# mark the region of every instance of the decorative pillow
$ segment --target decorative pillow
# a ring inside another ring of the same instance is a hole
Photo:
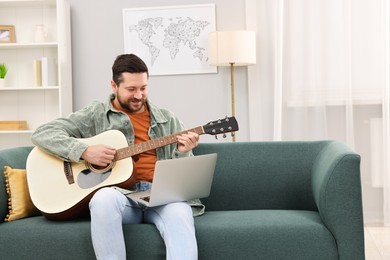
[[[27,181],[26,170],[22,169],[13,169],[6,165],[4,173],[6,181],[6,188],[9,199],[8,200],[8,207],[9,211],[4,221],[11,221],[31,216],[38,215],[39,211],[33,204],[31,200],[28,188]]]

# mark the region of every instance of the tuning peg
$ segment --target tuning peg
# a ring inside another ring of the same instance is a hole
[[[232,137],[235,136],[235,132],[231,132],[231,135]]]
[[[215,134],[215,139],[218,140],[218,136],[216,135]]]
[[[224,138],[226,138],[226,134],[224,132],[223,137]]]

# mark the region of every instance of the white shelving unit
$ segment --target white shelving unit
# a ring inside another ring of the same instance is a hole
[[[9,70],[6,79],[8,84],[0,89],[0,121],[27,121],[28,130],[0,130],[0,149],[19,146],[32,145],[30,139],[32,131],[42,124],[58,117],[65,116],[72,112],[72,89],[71,56],[70,9],[69,3],[64,0],[0,0],[0,25],[15,25],[16,43],[0,43],[0,63],[5,63]],[[47,57],[55,61],[55,84],[43,87],[34,85],[33,60]],[[37,43],[34,40],[34,34],[35,26],[43,24],[47,32],[46,41]]]

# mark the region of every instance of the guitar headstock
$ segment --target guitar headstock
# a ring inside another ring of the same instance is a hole
[[[212,121],[207,124],[203,126],[204,133],[212,135],[224,134],[225,133],[238,131],[239,127],[235,117],[225,117],[227,118],[216,120],[217,121]]]

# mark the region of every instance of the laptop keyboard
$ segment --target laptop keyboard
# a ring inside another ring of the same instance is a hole
[[[150,202],[150,196],[145,196],[147,197],[142,197],[139,199],[146,201],[146,202]]]

